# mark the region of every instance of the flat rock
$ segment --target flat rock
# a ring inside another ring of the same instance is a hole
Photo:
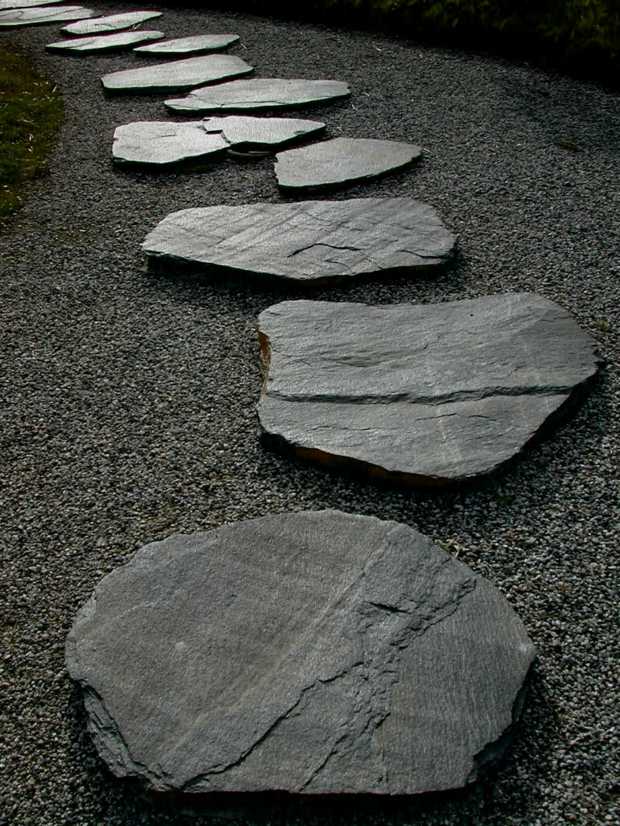
[[[317,135],[325,130],[325,123],[316,121],[288,118],[276,118],[241,116],[209,117],[203,121],[203,128],[209,133],[221,133],[231,146],[254,148],[268,148],[280,147],[302,139],[311,135]]]
[[[306,458],[412,484],[435,484],[462,481],[493,472],[515,456],[597,373],[598,363],[593,342],[564,309],[541,296],[526,293],[497,295],[439,304],[371,306],[351,303],[287,301],[268,308],[258,317],[262,357],[267,372],[258,414],[264,430],[275,442]]]
[[[153,54],[159,56],[173,55],[196,54],[222,50],[240,40],[239,36],[235,34],[209,34],[207,35],[197,35],[166,40],[158,44],[138,47],[134,51],[141,54]]]
[[[63,0],[0,0],[0,11],[15,9],[21,9],[34,8],[40,6],[52,6],[63,2]]]
[[[220,85],[216,88],[196,89],[185,98],[165,100],[165,105],[173,111],[228,112],[267,109],[292,108],[325,102],[350,96],[350,90],[347,84],[331,80],[278,79],[255,78],[250,80],[235,81]]]
[[[102,76],[102,84],[106,90],[112,92],[152,92],[188,88],[207,83],[213,83],[228,77],[251,73],[254,69],[239,57],[227,55],[208,55],[132,69],[118,71]]]
[[[163,166],[220,154],[226,151],[230,145],[220,133],[210,134],[206,132],[202,122],[180,123],[164,122],[136,122],[121,126],[115,129],[112,152],[114,161],[123,164],[144,164],[154,166]]]
[[[136,30],[138,31],[122,32],[111,34],[67,39],[47,44],[45,48],[52,51],[83,54],[119,50],[132,47],[137,43],[148,41],[159,40],[165,36],[163,32],[148,30]]]
[[[76,20],[91,17],[95,14],[92,10],[79,6],[61,6],[17,9],[5,11],[0,11],[0,28],[9,28],[33,25],[51,24],[71,20]]]
[[[82,36],[100,34],[117,31],[134,27],[145,22],[162,16],[162,12],[156,11],[137,11],[98,17],[89,21],[72,24],[63,28],[62,31],[68,34]]]
[[[312,201],[284,204],[261,203],[188,209],[170,214],[148,235],[143,245],[151,269],[180,263],[226,276],[233,273],[312,284],[352,279],[357,276],[400,273],[407,274],[415,270],[432,268],[447,262],[457,240],[445,227],[434,209],[418,201],[407,198],[375,198],[338,201]]]
[[[76,618],[65,647],[69,675],[81,685],[91,735],[99,753],[115,776],[138,778],[152,790],[183,793],[285,791],[300,794],[413,794],[461,787],[475,779],[483,765],[503,753],[523,703],[525,680],[535,653],[523,624],[494,586],[432,543],[429,538],[404,525],[335,511],[275,515],[229,525],[206,533],[179,535],[142,547],[129,563],[106,576]]]
[[[371,179],[406,166],[422,155],[422,149],[415,145],[401,142],[374,139],[336,138],[309,146],[285,151],[277,155],[275,167],[275,171],[279,187],[286,189],[322,189]]]

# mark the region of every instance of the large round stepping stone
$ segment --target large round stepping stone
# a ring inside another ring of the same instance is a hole
[[[226,48],[240,39],[237,34],[210,34],[208,35],[197,35],[166,40],[158,44],[136,47],[134,51],[141,54],[161,56],[172,55],[197,54],[204,52],[218,51]]]
[[[67,39],[47,44],[45,48],[51,51],[59,51],[65,53],[86,54],[118,50],[130,48],[137,43],[161,39],[165,36],[163,32],[150,30],[138,30],[129,32],[121,32],[113,34]]]
[[[180,264],[226,276],[232,273],[312,284],[334,281],[348,281],[358,276],[405,273],[437,266],[447,262],[457,240],[445,227],[434,209],[416,200],[405,198],[340,200],[338,201],[312,201],[287,204],[260,203],[237,206],[220,206],[188,209],[170,214],[148,235],[143,245],[150,269],[159,269]]]
[[[284,189],[298,190],[305,189],[324,189],[371,179],[406,166],[422,155],[421,147],[412,144],[387,140],[346,138],[336,138],[309,146],[285,151],[277,155],[275,167],[275,171],[279,186]]]
[[[305,458],[413,484],[434,484],[467,480],[496,470],[518,453],[598,371],[594,343],[563,308],[541,296],[526,293],[487,296],[483,298],[427,305],[368,306],[363,304],[290,300],[268,308],[258,317],[262,359],[267,373],[259,406],[259,418],[266,435]]]
[[[0,11],[15,9],[23,9],[32,8],[40,6],[52,6],[64,2],[64,0],[0,0]]]
[[[231,146],[220,133],[208,134],[201,121],[180,124],[166,121],[164,122],[136,122],[121,126],[115,130],[112,153],[114,161],[121,164],[140,164],[160,167],[224,153]]]
[[[461,787],[477,778],[480,769],[504,751],[523,702],[525,678],[536,653],[522,623],[495,587],[433,544],[429,538],[402,524],[332,511],[275,515],[229,525],[205,534],[179,535],[143,547],[128,564],[106,576],[77,616],[66,643],[66,667],[82,689],[90,730],[98,752],[116,776],[138,778],[154,791],[183,793],[284,791],[307,794],[343,793],[410,794]]]
[[[326,102],[350,96],[350,89],[346,83],[330,80],[278,79],[255,78],[250,80],[235,81],[220,85],[216,88],[196,89],[185,98],[165,100],[165,105],[173,111],[186,112],[229,112],[268,109],[291,108]]]
[[[80,6],[60,6],[20,9],[0,11],[0,28],[11,28],[32,25],[52,24],[69,20],[77,20],[91,17],[96,13],[91,10]]]
[[[99,17],[85,22],[80,22],[66,26],[61,30],[68,34],[82,36],[107,33],[121,30],[131,28],[145,22],[162,16],[162,12],[156,11],[136,11]]]
[[[243,75],[253,72],[253,68],[239,57],[227,55],[208,55],[169,62],[133,69],[122,70],[107,74],[102,77],[103,88],[110,92],[153,92],[189,88],[207,83],[214,83],[227,77]]]
[[[284,146],[310,136],[316,136],[325,130],[325,123],[315,121],[291,118],[278,118],[239,116],[205,118],[203,122],[204,128],[209,133],[220,132],[232,146],[250,149],[268,149]]]

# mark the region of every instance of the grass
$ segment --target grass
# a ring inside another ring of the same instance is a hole
[[[35,71],[25,54],[2,46],[0,50],[0,219],[6,218],[22,205],[24,188],[27,181],[46,172],[48,155],[55,143],[56,137],[63,118],[63,102],[60,94],[54,85]]]

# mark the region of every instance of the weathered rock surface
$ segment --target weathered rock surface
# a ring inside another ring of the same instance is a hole
[[[32,8],[40,6],[52,6],[63,2],[65,0],[0,0],[0,11],[15,9],[21,9]]]
[[[312,135],[317,135],[325,130],[325,123],[316,121],[288,118],[276,118],[241,116],[207,118],[203,122],[205,130],[209,133],[221,133],[232,146],[250,148],[271,148],[283,146]]]
[[[156,11],[135,11],[131,12],[103,16],[84,22],[80,22],[63,27],[62,31],[68,34],[82,36],[100,34],[127,29],[136,26],[145,22],[162,16],[162,12]]]
[[[387,140],[344,138],[336,138],[309,146],[285,151],[277,155],[275,167],[275,171],[279,186],[286,189],[316,189],[332,187],[374,178],[403,167],[420,157],[422,152],[421,148],[412,144]]]
[[[53,24],[54,23],[91,17],[95,14],[92,10],[79,6],[74,5],[70,6],[61,6],[17,9],[4,11],[0,11],[0,28],[10,28],[31,25]]]
[[[188,209],[170,214],[147,237],[143,245],[150,269],[158,269],[162,264],[181,263],[225,275],[237,273],[316,284],[329,281],[350,280],[358,276],[400,273],[435,267],[447,262],[457,240],[445,227],[434,209],[411,198],[376,198],[339,201],[312,201],[284,204],[261,203]]]
[[[350,90],[347,84],[331,80],[280,79],[255,78],[250,80],[236,81],[220,85],[215,88],[195,89],[186,98],[165,100],[165,105],[173,111],[220,112],[225,111],[229,112],[266,109],[292,108],[325,102],[350,96]]]
[[[460,787],[475,779],[482,764],[503,750],[522,705],[524,682],[535,652],[520,619],[493,585],[435,546],[430,539],[405,525],[332,511],[279,514],[229,525],[207,533],[175,537],[143,547],[128,564],[107,575],[77,616],[65,646],[68,673],[81,685],[91,733],[98,751],[114,775],[137,777],[154,790],[187,792],[287,790],[296,793],[346,793],[409,794]]]
[[[128,32],[121,32],[113,34],[67,39],[47,44],[46,50],[83,54],[118,50],[132,47],[137,43],[161,39],[165,36],[163,32],[151,30],[139,30]]]
[[[166,122],[136,122],[121,126],[115,129],[112,152],[114,161],[123,164],[144,164],[154,166],[163,166],[224,153],[230,146],[221,133],[209,134],[205,130],[202,122],[176,123]]]
[[[265,433],[306,458],[340,466],[348,464],[361,472],[415,484],[433,484],[460,481],[492,472],[514,457],[598,370],[593,342],[562,307],[535,294],[508,294],[430,305],[367,306],[362,304],[301,301],[283,302],[267,309],[258,317],[262,356],[267,372],[258,414]]]
[[[189,88],[203,84],[216,82],[224,78],[244,75],[252,72],[253,68],[240,58],[229,55],[207,55],[138,68],[118,71],[102,76],[102,84],[106,90],[112,92],[153,92]]]
[[[137,47],[134,51],[140,54],[152,54],[162,56],[171,55],[198,54],[204,52],[218,51],[226,48],[240,39],[237,34],[210,34],[208,35],[196,35],[166,40],[160,43],[152,45]]]

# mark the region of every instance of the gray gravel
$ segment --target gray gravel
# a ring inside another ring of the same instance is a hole
[[[64,92],[67,116],[49,175],[32,185],[29,201],[0,236],[2,408],[1,541],[0,824],[119,826],[213,823],[218,813],[239,823],[336,824],[617,824],[619,809],[616,651],[620,438],[618,216],[617,162],[620,109],[618,99],[591,85],[497,61],[426,48],[381,36],[232,15],[175,10],[160,18],[167,37],[222,31],[240,33],[243,42],[233,49],[265,76],[326,77],[351,82],[352,100],[297,113],[326,120],[331,134],[418,142],[427,153],[419,166],[336,196],[414,195],[439,209],[447,225],[461,235],[458,265],[442,276],[317,291],[314,298],[374,302],[449,300],[508,290],[534,290],[568,308],[597,342],[609,366],[585,403],[558,432],[526,453],[499,478],[468,490],[423,495],[340,476],[272,453],[259,444],[255,409],[260,383],[255,320],[264,307],[297,294],[193,278],[145,274],[138,245],[168,212],[189,207],[280,199],[270,160],[216,162],[208,173],[157,174],[114,170],[111,161],[112,133],[122,122],[166,116],[160,97],[104,98],[98,78],[104,73],[148,61],[129,55],[77,59],[43,53],[58,31],[49,26],[1,33],[0,42],[24,44]],[[511,754],[497,775],[458,794],[396,801],[223,801],[196,815],[179,802],[154,801],[106,773],[89,740],[79,698],[63,667],[64,640],[75,613],[99,580],[148,540],[276,511],[330,507],[404,521],[431,536],[502,590],[523,620],[540,653],[526,712]],[[102,14],[131,8],[95,3]]]

